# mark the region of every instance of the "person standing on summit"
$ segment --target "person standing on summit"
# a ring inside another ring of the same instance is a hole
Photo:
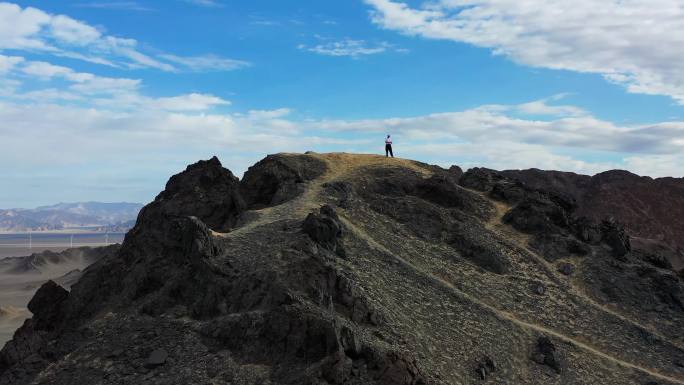
[[[388,134],[385,140],[385,145],[386,157],[392,156],[391,157],[393,158],[392,144],[392,140],[390,135]]]

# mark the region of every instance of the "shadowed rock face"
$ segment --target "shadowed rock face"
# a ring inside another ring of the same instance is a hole
[[[270,155],[247,170],[241,183],[242,193],[250,208],[261,208],[280,204],[295,197],[304,191],[304,183],[314,179],[324,173],[326,168],[324,163],[314,157],[289,157],[277,155]]]
[[[238,215],[245,210],[246,206],[242,197],[239,193],[239,180],[228,170],[223,168],[218,158],[214,157],[212,159],[198,162],[188,166],[184,172],[173,176],[168,182],[165,190],[158,195],[153,202],[144,207],[138,217],[136,227],[145,226],[160,222],[163,216],[195,216],[212,228],[218,231],[229,230],[234,224]]]
[[[121,248],[90,266],[69,293],[53,282],[43,285],[29,305],[33,314],[0,353],[0,385],[37,383],[140,384],[406,384],[503,383],[536,384],[539,378],[565,384],[681,383],[684,379],[684,353],[680,325],[684,318],[682,282],[659,258],[657,247],[644,256],[632,250],[629,235],[616,221],[599,222],[576,216],[576,202],[564,195],[546,192],[483,168],[462,172],[399,159],[347,154],[271,155],[251,168],[240,182],[215,159],[198,162],[171,179],[162,193],[143,210]]]
[[[667,251],[661,247],[660,253],[665,255],[675,269],[684,269],[684,193],[684,178],[657,178],[641,177],[626,171],[615,170],[588,176],[565,172],[530,169],[503,171],[499,174],[518,179],[533,188],[559,192],[575,199],[578,205],[577,214],[599,221],[612,216],[624,225],[628,233],[638,238],[637,247],[642,245],[657,242],[667,247]]]

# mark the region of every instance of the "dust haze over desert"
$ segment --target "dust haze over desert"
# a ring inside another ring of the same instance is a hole
[[[684,4],[681,0],[625,1],[364,0],[322,2],[191,0],[79,1],[0,1],[0,298],[0,385],[43,384],[359,384],[395,385],[508,384],[684,384],[684,66]]]

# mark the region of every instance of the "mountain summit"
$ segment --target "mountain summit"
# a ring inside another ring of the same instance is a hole
[[[684,285],[681,277],[656,255],[639,251],[619,221],[609,218],[598,220],[578,215],[576,199],[487,169],[444,169],[419,162],[368,155],[306,153],[270,155],[250,168],[240,181],[215,158],[194,164],[169,180],[165,190],[142,211],[117,254],[103,257],[88,269],[69,292],[51,281],[41,287],[28,305],[33,314],[0,352],[0,384],[401,384],[684,384]]]

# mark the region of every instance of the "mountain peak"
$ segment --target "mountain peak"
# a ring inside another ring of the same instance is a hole
[[[577,203],[568,197],[536,187],[489,169],[444,169],[414,161],[370,155],[308,153],[270,155],[250,168],[241,182],[214,160],[199,162],[171,178],[164,191],[142,211],[119,252],[90,267],[67,295],[51,284],[40,289],[36,321],[27,322],[0,353],[0,382],[29,383],[38,378],[55,384],[82,383],[141,383],[153,376],[177,383],[372,384],[444,384],[481,382],[531,384],[542,378],[565,384],[681,383],[684,379],[681,323],[684,319],[682,279],[637,250],[619,221],[598,221],[576,215]]]

